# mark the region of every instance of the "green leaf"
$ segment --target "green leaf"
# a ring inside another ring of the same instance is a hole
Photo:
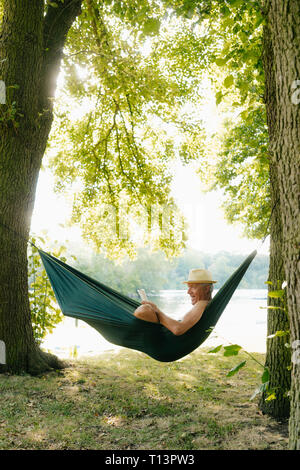
[[[228,0],[228,3],[232,6],[236,7],[241,5],[243,2],[243,0]]]
[[[219,58],[215,59],[215,61],[216,65],[221,66],[222,66],[226,65],[227,61],[226,58]]]
[[[282,307],[273,306],[270,306],[266,307],[258,307],[261,309],[280,310],[284,310],[284,308]]]
[[[226,87],[224,88],[228,88],[232,86],[234,82],[234,78],[233,75],[230,75],[226,77],[223,83],[223,85]]]
[[[260,306],[259,308],[261,309],[276,310],[285,310],[281,307],[272,306],[264,307]]]
[[[267,402],[271,401],[276,399],[276,395],[275,393],[271,393],[265,400]]]
[[[220,104],[221,100],[222,100],[223,96],[222,92],[217,92],[216,95],[216,103],[217,105]]]
[[[155,34],[156,34],[159,32],[160,26],[160,21],[157,19],[153,18],[149,18],[145,23],[144,25],[143,32],[148,35]]]
[[[265,368],[261,378],[262,384],[266,384],[269,380],[270,376],[268,368]]]
[[[267,337],[267,338],[282,337],[288,335],[289,333],[289,331],[288,331],[279,330],[274,333],[276,334],[272,334],[268,336]]]
[[[222,15],[222,16],[227,17],[229,15],[230,15],[231,12],[229,8],[225,5],[223,5],[220,9],[220,11]]]
[[[247,119],[248,115],[248,110],[246,110],[242,112],[241,111],[240,115],[243,120]]]
[[[263,21],[264,21],[264,17],[262,16],[260,16],[257,20],[254,25],[254,29],[258,28]]]
[[[208,351],[208,353],[217,353],[221,349],[223,345],[222,344]]]
[[[225,346],[224,349],[225,350],[224,355],[225,356],[227,357],[237,355],[240,349],[242,349],[240,345],[234,344],[236,345]]]
[[[246,362],[247,361],[243,361],[236,366],[230,370],[226,376],[226,377],[230,377],[236,374],[241,368],[245,366]]]
[[[277,291],[272,291],[268,293],[268,296],[271,298],[282,298],[284,294],[284,290],[275,290]]]

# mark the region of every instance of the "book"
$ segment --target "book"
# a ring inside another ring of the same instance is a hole
[[[147,301],[148,299],[146,293],[144,289],[137,289],[137,293],[138,293],[142,301]]]

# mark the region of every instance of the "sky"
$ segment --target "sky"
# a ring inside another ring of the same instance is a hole
[[[268,254],[269,243],[268,238],[262,247],[261,242],[257,240],[250,240],[242,235],[243,229],[241,225],[234,225],[230,224],[225,220],[223,211],[221,207],[222,201],[222,191],[202,192],[199,178],[195,173],[192,168],[180,167],[177,172],[174,181],[175,190],[174,195],[180,208],[186,216],[189,227],[189,244],[192,248],[211,253],[215,253],[221,251],[227,251],[233,253],[247,254],[256,249],[262,254]]]

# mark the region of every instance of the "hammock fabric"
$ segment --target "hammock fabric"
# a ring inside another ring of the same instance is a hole
[[[59,305],[64,315],[83,320],[98,331],[105,339],[114,344],[143,352],[154,359],[163,362],[170,362],[175,361],[189,354],[201,345],[208,337],[221,315],[253,259],[256,255],[256,251],[250,254],[241,265],[224,284],[219,290],[208,305],[199,321],[183,335],[177,336],[160,324],[148,322],[135,317],[133,313],[140,303],[89,277],[40,249],[39,252]]]

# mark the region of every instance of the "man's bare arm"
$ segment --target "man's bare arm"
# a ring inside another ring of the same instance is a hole
[[[173,334],[178,335],[182,335],[198,322],[202,315],[209,301],[202,300],[197,302],[193,307],[184,317],[182,321],[178,321],[171,318],[164,314],[154,303],[147,301],[142,302],[142,303],[151,305],[157,313],[161,324],[170,330]]]

